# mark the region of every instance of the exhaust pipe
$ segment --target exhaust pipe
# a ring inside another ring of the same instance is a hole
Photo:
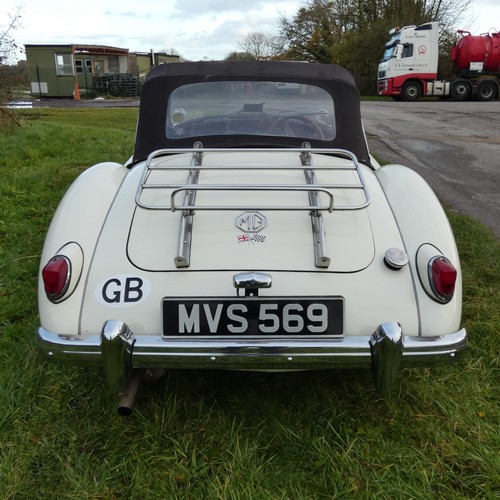
[[[109,320],[104,323],[101,334],[101,350],[103,361],[103,366],[111,391],[119,394],[121,398],[118,409],[119,414],[125,416],[131,415],[134,402],[140,382],[143,370],[132,369],[132,355],[135,339],[133,334],[128,325],[121,321],[117,320]]]
[[[125,390],[121,395],[121,397],[118,408],[118,414],[122,416],[130,416],[132,413],[132,409],[140,383],[143,372],[143,370],[136,369],[132,371],[132,374]]]

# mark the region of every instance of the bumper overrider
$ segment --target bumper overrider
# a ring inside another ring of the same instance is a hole
[[[381,323],[370,336],[348,336],[332,338],[264,338],[234,337],[228,338],[210,337],[187,338],[144,335],[135,336],[126,324],[118,320],[107,320],[100,335],[82,336],[68,336],[50,332],[40,327],[37,331],[37,343],[43,354],[54,361],[75,365],[95,365],[104,367],[109,384],[113,390],[123,393],[132,379],[134,369],[171,368],[261,370],[299,370],[349,368],[371,368],[376,391],[384,395],[391,389],[400,368],[437,366],[453,363],[466,348],[467,338],[465,328],[450,334],[429,337],[405,336],[400,324],[396,322]]]

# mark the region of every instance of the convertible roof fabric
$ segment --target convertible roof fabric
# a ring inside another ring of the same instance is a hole
[[[184,84],[215,81],[265,81],[288,82],[320,86],[332,95],[335,107],[336,135],[333,141],[309,140],[313,148],[337,148],[349,150],[355,154],[360,162],[370,165],[370,160],[361,122],[359,93],[352,76],[346,69],[333,65],[285,61],[201,61],[197,62],[167,63],[153,68],[147,77],[141,91],[141,100],[134,152],[134,162],[143,160],[153,151],[164,148],[184,148],[193,146],[193,139],[168,139],[165,132],[168,100],[173,90]],[[296,139],[283,137],[208,136],[203,138],[203,147],[300,147]]]

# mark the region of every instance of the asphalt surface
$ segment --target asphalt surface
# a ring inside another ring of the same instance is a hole
[[[496,237],[500,239],[500,101],[484,102],[463,102],[422,100],[417,102],[406,102],[378,101],[362,102],[362,116],[371,152],[384,161],[406,165],[423,176],[443,203],[478,220],[490,228]]]
[[[376,101],[365,101],[361,103],[362,116],[370,150],[381,161],[402,164],[413,169],[425,178],[443,203],[478,220],[491,229],[495,236],[500,239],[500,101],[484,102],[457,102],[445,100],[421,100],[417,102]],[[45,99],[32,101],[32,107],[63,107],[78,108],[101,107],[138,107],[138,99],[128,99],[100,100]]]

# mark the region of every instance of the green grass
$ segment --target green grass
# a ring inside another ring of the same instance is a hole
[[[194,371],[172,371],[163,380],[141,387],[133,416],[125,420],[116,414],[116,398],[106,391],[101,371],[61,366],[40,361],[33,342],[37,324],[36,285],[40,250],[53,212],[69,183],[88,165],[105,160],[124,162],[131,153],[137,110],[44,110],[25,113],[25,124],[0,140],[0,498],[98,499],[139,498],[277,498],[500,498],[499,384],[498,375],[500,308],[500,244],[481,224],[453,211],[448,211],[461,253],[464,281],[464,325],[469,331],[470,347],[463,361],[452,367],[403,371],[394,392],[384,400],[372,391],[370,373],[350,371],[271,374]]]

